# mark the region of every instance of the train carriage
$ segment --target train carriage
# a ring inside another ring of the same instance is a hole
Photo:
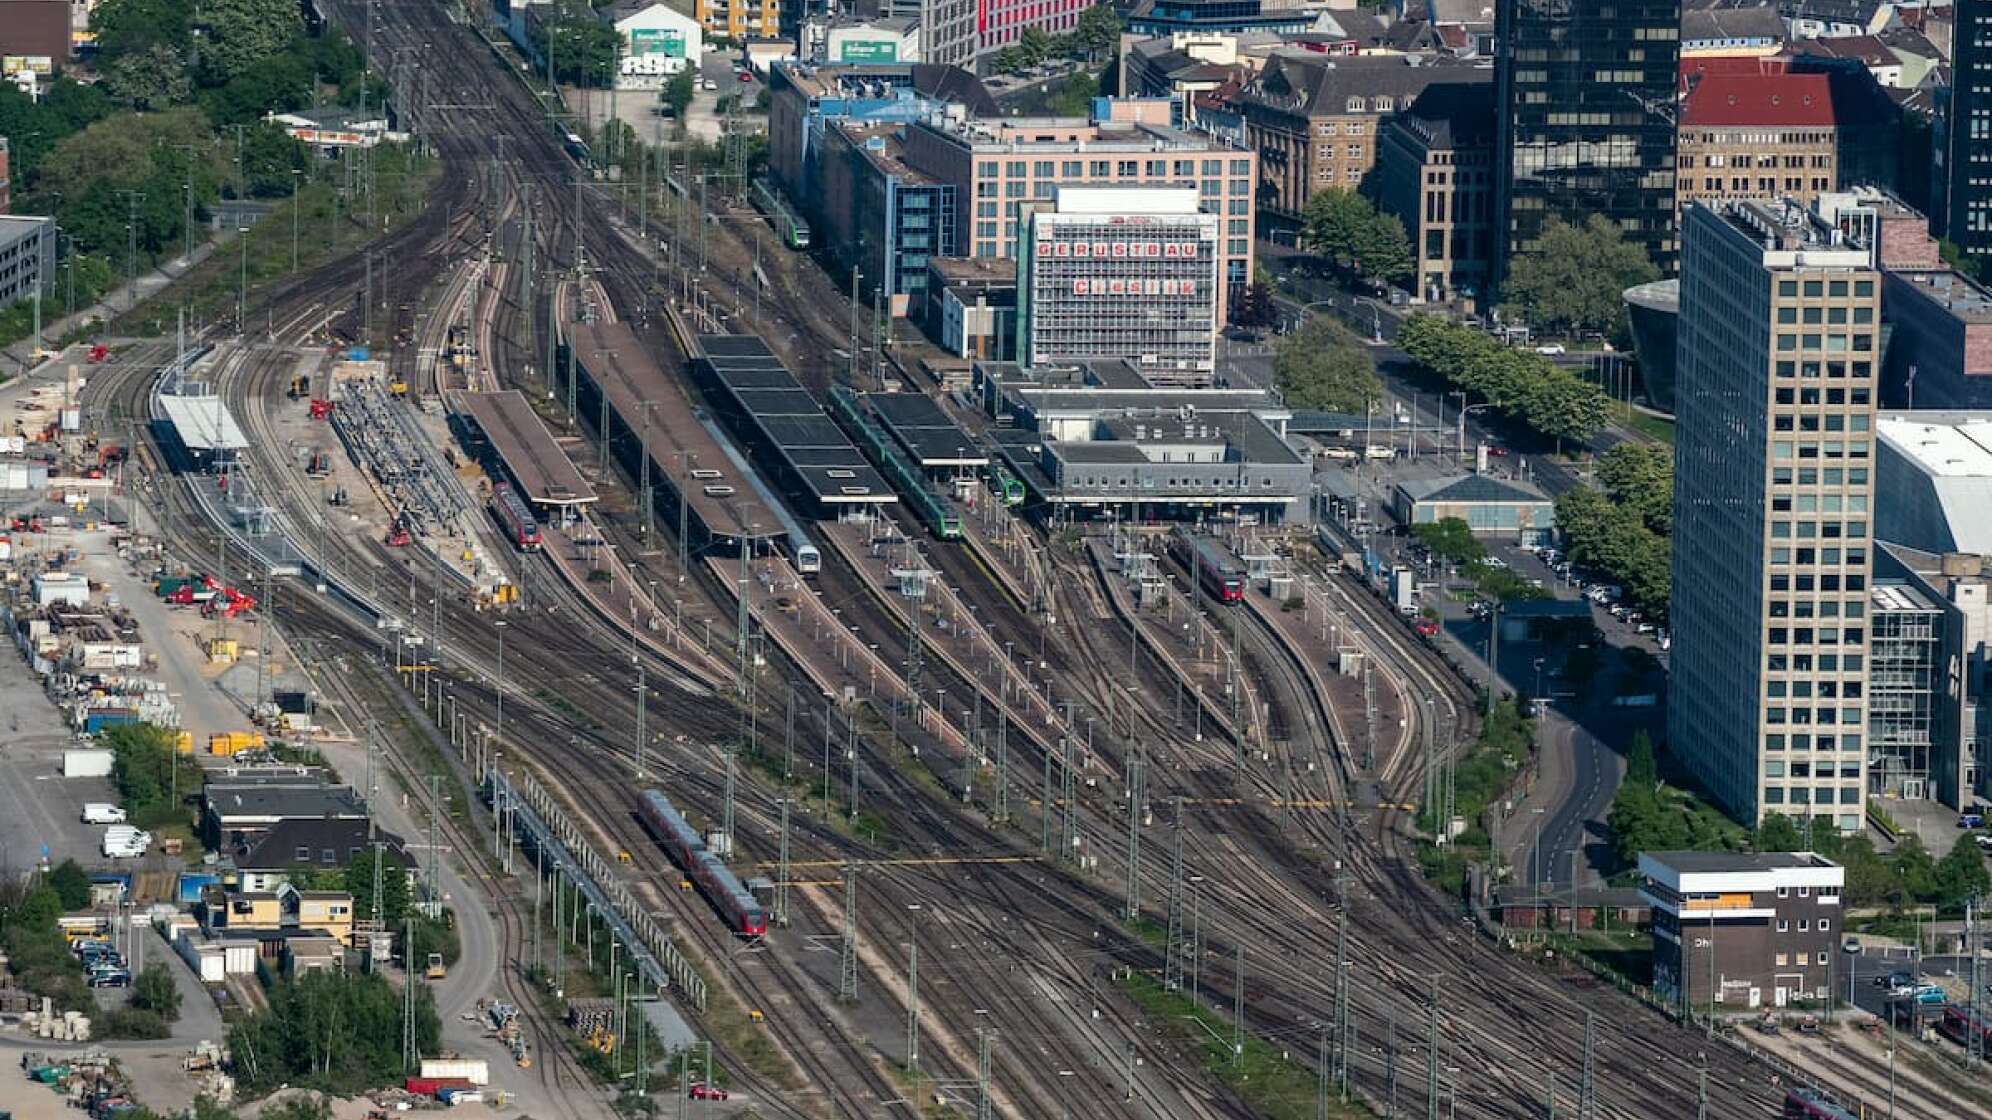
[[[675,863],[721,915],[735,934],[750,937],[764,936],[767,929],[766,915],[762,906],[715,854],[708,849],[703,838],[660,790],[644,790],[639,803],[639,815],[646,828]]]
[[[1170,542],[1171,553],[1198,581],[1206,595],[1221,602],[1237,602],[1243,599],[1246,574],[1229,553],[1215,542],[1195,535],[1180,526],[1172,535]]]
[[[524,499],[507,482],[494,485],[491,507],[495,517],[516,547],[522,551],[536,551],[542,546],[543,538],[540,526]]]
[[[1794,1087],[1787,1092],[1782,1113],[1785,1120],[1860,1120],[1858,1113],[1841,1105],[1830,1096],[1819,1090],[1806,1087]]]

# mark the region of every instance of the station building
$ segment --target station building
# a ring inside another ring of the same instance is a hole
[[[1032,500],[1046,502],[1064,517],[1118,516],[1184,521],[1245,520],[1306,523],[1312,483],[1312,462],[1288,443],[1286,427],[1293,414],[1270,393],[1251,385],[1186,388],[1155,385],[1128,361],[1101,361],[1028,369],[1013,363],[976,363],[973,386],[988,414],[1009,425],[990,428],[996,457],[1023,482]]]
[[[1844,868],[1812,853],[1683,852],[1642,853],[1639,868],[1645,882],[1642,892],[1652,911],[1654,993],[1686,1012],[1718,1014],[1823,999],[1833,990],[1843,917]]]

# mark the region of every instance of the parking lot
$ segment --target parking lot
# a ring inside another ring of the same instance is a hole
[[[10,875],[37,866],[44,857],[54,864],[71,857],[89,866],[98,861],[97,843],[102,829],[84,824],[81,817],[83,803],[115,801],[108,778],[62,778],[63,750],[88,745],[75,740],[41,687],[40,683],[15,649],[0,650],[0,709],[5,711],[6,738],[0,742],[0,872]]]

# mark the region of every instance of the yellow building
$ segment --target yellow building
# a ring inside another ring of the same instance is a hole
[[[707,36],[723,36],[737,40],[752,38],[778,38],[780,34],[780,5],[778,0],[695,0],[695,17]]]

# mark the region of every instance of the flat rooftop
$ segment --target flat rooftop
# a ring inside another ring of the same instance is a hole
[[[684,491],[692,512],[708,536],[731,539],[752,539],[780,536],[779,520],[766,506],[713,437],[699,422],[699,412],[677,379],[667,374],[627,324],[568,324],[578,367],[602,387],[611,409],[638,441],[668,485]]]
[[[757,335],[705,335],[698,338],[702,362],[757,436],[800,482],[816,502],[826,505],[886,504],[899,500],[893,490]]]
[[[862,398],[872,409],[889,433],[925,468],[986,466],[989,458],[975,439],[964,432],[932,399],[921,393],[870,393]]]
[[[228,451],[248,448],[249,442],[220,396],[182,396],[162,394],[159,398],[161,406],[181,441],[190,449],[200,451]]]
[[[1884,413],[1877,418],[1877,435],[1929,475],[1944,478],[1992,478],[1992,412],[1918,412]]]
[[[1837,866],[1825,858],[1810,852],[1767,852],[1665,851],[1643,853],[1644,857],[1682,872],[1698,873],[1713,872],[1744,872],[1815,868]]]
[[[521,392],[511,390],[489,393],[463,393],[460,399],[463,407],[496,450],[530,502],[551,505],[575,505],[595,502],[598,496],[557,442]]]
[[[1915,588],[1903,583],[1889,583],[1877,582],[1870,585],[1870,601],[1873,611],[1918,612],[1936,613],[1942,610],[1939,605]]]
[[[1943,306],[1952,317],[1967,324],[1992,324],[1992,292],[1969,278],[1953,270],[1902,270],[1891,270],[1891,276],[1924,298]]]

